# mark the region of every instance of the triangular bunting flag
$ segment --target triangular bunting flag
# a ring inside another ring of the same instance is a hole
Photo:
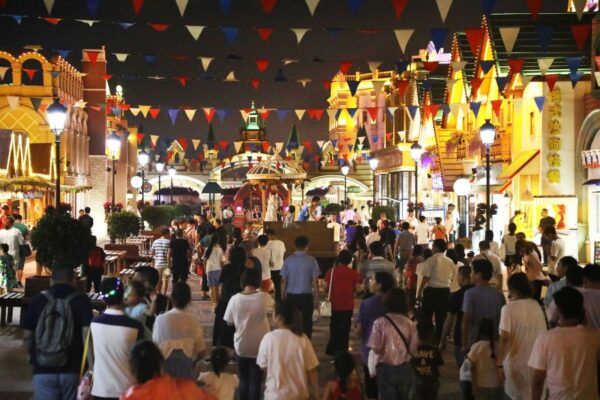
[[[335,121],[337,110],[338,109],[331,109],[331,108],[326,110],[327,112],[328,118],[331,122]]]
[[[125,62],[127,59],[129,55],[128,53],[113,53],[113,54],[119,62]]]
[[[152,27],[155,31],[159,32],[163,32],[167,30],[170,26],[170,24],[153,23],[149,23],[150,27]]]
[[[404,97],[409,84],[409,81],[407,80],[398,80],[396,83],[396,88],[398,89],[398,93],[401,99],[405,98]]]
[[[157,55],[155,54],[143,54],[144,61],[150,66],[153,66],[155,63],[157,59]]]
[[[125,30],[129,29],[130,27],[134,25],[134,23],[122,22],[117,22],[118,26]]]
[[[302,40],[304,36],[309,30],[310,29],[300,28],[291,28],[292,32],[296,35],[297,43],[299,44]]]
[[[131,112],[133,116],[137,116],[140,112],[141,111],[140,108],[130,108],[129,111]]]
[[[142,6],[143,6],[144,0],[132,0],[132,3],[136,17],[138,15],[140,11]]]
[[[576,72],[575,73],[571,73],[569,74],[569,78],[571,81],[573,89],[581,78],[581,74],[580,74]]]
[[[502,99],[497,99],[499,100],[492,100],[491,103],[492,108],[495,114],[499,119],[500,115],[500,112],[503,101]]]
[[[545,101],[545,97],[543,96],[538,96],[533,98],[540,113],[541,113],[543,109]]]
[[[449,105],[451,112],[451,113],[454,118],[458,118],[459,114],[459,112],[461,109],[461,104],[459,103],[453,103]]]
[[[95,23],[99,22],[98,20],[94,20],[80,19],[76,19],[76,21],[85,24],[89,26],[87,27],[92,27]],[[100,0],[96,0],[94,1],[98,1]]]
[[[7,97],[6,95],[7,101],[11,109],[15,109],[19,106],[20,100],[19,96],[14,96],[8,95]]]
[[[186,28],[194,40],[198,40],[203,30],[204,30],[205,26],[193,25],[185,25]]]
[[[340,71],[344,74],[348,74],[349,71],[352,64],[352,61],[341,61],[340,64]]]
[[[145,119],[146,118],[148,113],[150,109],[150,106],[148,105],[138,105],[139,108],[143,115]]]
[[[394,9],[394,14],[396,19],[399,19],[403,13],[404,10],[408,2],[408,0],[392,0],[392,2]]]
[[[536,31],[539,42],[540,48],[542,50],[542,54],[546,54],[549,46],[554,34],[554,27],[538,24],[536,27]]]
[[[462,70],[466,65],[467,63],[467,61],[452,61],[451,64],[452,69],[457,72]]]
[[[98,10],[99,4],[101,0],[87,0],[87,5],[90,15],[95,16]]]
[[[544,76],[546,77],[545,78],[549,88],[549,91],[552,92],[558,79],[559,75],[557,74],[548,74]]]
[[[198,148],[198,147],[201,142],[201,140],[197,139],[192,139],[192,142],[193,148],[196,152]]]
[[[221,10],[223,14],[227,14],[229,11],[231,6],[232,0],[219,0],[219,5]]]
[[[184,111],[190,122],[192,121],[197,110],[195,109],[184,109]]]
[[[409,105],[407,108],[411,119],[414,120],[414,119],[419,108],[419,106],[415,105]]]
[[[169,109],[168,112],[170,119],[173,125],[174,125],[178,114],[180,110],[177,108],[175,109]],[[156,118],[155,116],[154,118]]]
[[[314,13],[320,1],[321,0],[305,0],[305,2],[308,8],[311,15],[312,16],[314,16]]]
[[[576,14],[579,20],[581,21],[584,11],[587,1],[588,0],[572,0],[573,5],[575,9]]]
[[[478,52],[483,40],[483,33],[484,35],[483,29],[478,27],[479,28],[474,28],[466,29],[465,32],[467,39],[469,45],[472,53],[476,57],[478,57]]]
[[[376,107],[370,107],[366,109],[372,121],[377,121],[378,108]]]
[[[29,98],[32,105],[32,108],[36,111],[38,111],[41,103],[42,102],[42,98],[36,97],[31,97]]]
[[[450,8],[452,4],[453,0],[436,0],[437,6],[443,23],[446,19]]]
[[[531,75],[526,75],[528,76],[521,75],[522,86],[524,90],[528,85],[529,83],[533,78],[535,76]]]
[[[44,4],[46,8],[48,14],[51,14],[52,12],[53,7],[55,2],[54,0],[44,0]]]
[[[160,108],[156,107],[151,107],[149,111],[150,114],[153,119],[156,119],[160,112]]]
[[[528,6],[533,20],[537,20],[539,12],[540,12],[542,0],[527,0]]]
[[[483,73],[486,74],[489,72],[494,65],[495,63],[495,61],[490,61],[486,60],[484,61],[480,61],[480,65]]]
[[[221,27],[221,29],[224,35],[229,43],[232,44],[234,43],[239,31],[239,27]]]
[[[356,15],[358,14],[362,5],[363,0],[347,0],[348,4],[348,7],[351,13],[351,14]]]
[[[137,135],[137,143],[138,147],[139,147],[144,139],[145,135],[145,134],[138,132]]]
[[[400,107],[395,106],[393,107],[387,107],[387,111],[391,114],[392,118],[394,117],[396,110]]]
[[[177,76],[173,78],[176,79],[182,86],[186,86],[186,81],[190,79],[189,76]]]
[[[378,95],[381,91],[385,83],[384,81],[374,80],[370,82],[372,83],[375,94]]]
[[[521,73],[524,62],[524,60],[522,59],[509,59],[508,62],[510,70],[510,73],[513,74]]]
[[[554,58],[538,58],[538,64],[540,71],[542,75],[545,75],[548,70],[553,63],[554,62]]]
[[[254,90],[258,90],[260,84],[260,80],[256,79],[251,79],[250,82]]]
[[[508,81],[508,78],[506,77],[502,77],[498,76],[497,78],[496,76],[496,81],[498,89],[502,93]]]
[[[307,87],[305,86],[313,80],[306,78],[304,79],[300,79],[296,81],[299,82],[302,86],[303,88]]]
[[[283,122],[287,116],[287,115],[289,112],[289,110],[281,109],[277,109],[276,112],[278,119],[281,122]]]
[[[215,58],[209,57],[200,57],[201,64],[204,71],[207,71],[211,63],[214,59]]]
[[[242,141],[234,141],[234,147],[235,153],[240,153],[240,151],[244,142]]]
[[[155,147],[157,142],[159,138],[159,135],[150,135],[152,145],[154,146],[152,147]]]
[[[306,110],[302,109],[296,109],[295,112],[296,114],[298,119],[301,120],[304,115]]]
[[[276,73],[274,80],[276,82],[283,82],[287,81],[287,78],[286,78],[282,69],[278,69],[278,70]]]
[[[382,63],[381,61],[369,61],[367,62],[369,70],[374,73]]]
[[[360,83],[360,81],[349,81],[347,82],[351,95],[351,96],[355,96],[357,89]]]
[[[224,81],[231,82],[237,82],[238,80],[236,79],[234,71],[230,71],[227,76],[224,80]]]
[[[569,68],[571,74],[575,74],[579,68],[581,63],[581,57],[566,57],[566,62]]]
[[[34,77],[37,70],[33,69],[23,68],[23,70],[26,74],[28,78],[30,81],[33,80]]]
[[[396,30],[393,30],[402,53],[405,53],[407,44],[414,32],[414,29],[400,29]]]
[[[585,24],[575,24],[570,26],[571,30],[574,40],[579,51],[582,51],[589,36],[591,31],[591,23]]]
[[[600,87],[600,71],[595,71],[594,74],[596,81],[597,85],[599,85]]]
[[[261,5],[264,12],[267,13],[271,13],[277,2],[277,0],[260,0]]]
[[[268,41],[270,37],[274,30],[273,28],[256,28],[256,30],[260,37],[262,41]]]
[[[512,52],[517,38],[520,31],[520,27],[500,27],[499,29],[502,40],[505,48],[509,56]]]
[[[210,124],[211,123],[215,113],[215,109],[213,108],[203,108],[204,113],[208,123]]]
[[[184,14],[188,4],[188,0],[175,0],[177,6],[181,16],[183,17]]]
[[[264,72],[267,68],[269,64],[269,60],[267,59],[257,59],[256,62],[257,68],[259,72]]]
[[[84,50],[84,52],[87,56],[89,60],[91,65],[93,66],[96,64],[99,53],[100,52],[96,51]]]
[[[481,0],[482,8],[485,14],[489,16],[492,12],[494,8],[496,1],[497,0]]]
[[[480,100],[476,102],[472,102],[470,103],[470,107],[474,114],[477,119],[480,110],[481,104]]]

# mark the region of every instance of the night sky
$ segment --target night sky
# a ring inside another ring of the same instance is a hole
[[[259,0],[232,0],[229,12],[223,13],[217,0],[190,0],[182,18],[174,0],[146,0],[136,17],[131,0],[100,0],[96,16],[90,15],[86,0],[56,0],[51,17],[64,18],[58,25],[52,25],[42,19],[25,17],[20,25],[5,14],[39,17],[49,16],[42,0],[8,0],[0,12],[0,48],[17,55],[25,45],[41,45],[48,56],[54,48],[72,50],[67,60],[79,68],[82,48],[96,48],[105,44],[108,55],[108,73],[115,76],[108,81],[112,88],[121,83],[128,103],[161,106],[162,110],[157,119],[128,116],[130,123],[143,126],[144,133],[176,138],[180,136],[205,139],[208,125],[200,107],[226,108],[228,113],[222,124],[216,115],[213,120],[217,140],[237,140],[239,127],[242,122],[238,109],[248,107],[253,99],[260,106],[292,110],[281,123],[275,111],[267,118],[267,136],[272,142],[285,140],[293,123],[297,124],[301,140],[326,139],[328,126],[326,113],[319,122],[306,116],[299,123],[293,109],[326,108],[329,91],[324,88],[323,81],[331,79],[339,68],[339,61],[353,60],[351,71],[369,72],[366,61],[384,61],[379,70],[393,69],[395,60],[407,59],[428,44],[430,28],[444,28],[450,30],[445,45],[449,49],[452,32],[478,26],[482,15],[481,0],[454,0],[445,23],[441,20],[435,0],[409,0],[400,20],[395,18],[392,0],[365,0],[354,15],[349,5],[362,3],[356,0],[321,0],[312,17],[304,0],[278,0],[271,13],[264,13]],[[493,12],[528,13],[526,0],[497,0]],[[392,29],[415,29],[406,53],[402,55]],[[191,123],[181,111],[173,127],[166,109],[188,106],[199,109]],[[567,0],[545,0],[541,12],[565,11]],[[202,25],[207,27],[196,42],[183,25]],[[232,45],[227,40],[220,27],[236,27],[240,30]],[[200,79],[206,76],[201,66],[200,57],[215,57],[207,72],[214,80]],[[261,41],[255,27],[275,28],[268,41]],[[294,32],[288,28],[311,28],[298,46]],[[265,72],[258,72],[255,59],[269,59],[269,65]],[[165,32],[156,32],[148,23],[172,24]],[[153,67],[144,61],[144,53],[158,56]],[[239,82],[222,82],[230,71],[234,71]],[[90,27],[73,19],[93,19],[101,21]],[[191,77],[185,87],[172,77],[182,75]],[[119,62],[112,53],[131,53],[125,62]],[[274,78],[281,67],[287,82],[275,82]],[[259,90],[253,90],[250,79],[261,79]],[[117,22],[136,23],[127,30],[120,27]],[[301,61],[284,66],[283,59],[297,59]],[[312,79],[304,89],[297,79]],[[189,60],[173,60],[174,55],[187,55]],[[168,76],[163,80],[146,79],[153,75]]]

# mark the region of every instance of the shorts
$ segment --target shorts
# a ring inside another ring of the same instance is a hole
[[[25,257],[21,257],[18,262],[15,266],[16,270],[18,270],[20,271],[24,270],[25,263],[26,261]]]
[[[221,270],[216,270],[212,271],[208,271],[207,274],[207,278],[208,286],[211,287],[217,287],[221,284],[220,283]]]
[[[165,266],[157,266],[155,267],[159,274],[159,281],[163,279],[168,279],[168,278],[171,274],[171,269]]]

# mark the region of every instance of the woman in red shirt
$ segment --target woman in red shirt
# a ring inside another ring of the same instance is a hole
[[[445,241],[447,240],[446,233],[446,229],[442,223],[442,218],[436,216],[435,221],[436,223],[431,232],[432,235],[434,240],[441,239]]]
[[[353,257],[349,250],[342,250],[338,255],[338,262],[336,266],[328,270],[325,279],[326,288],[329,292],[329,300],[331,301],[332,315],[330,321],[330,338],[326,348],[326,354],[333,356],[339,352],[348,350],[349,336],[354,305],[354,296],[360,282],[360,277],[358,271],[351,268]]]

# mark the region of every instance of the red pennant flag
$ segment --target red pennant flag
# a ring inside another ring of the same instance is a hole
[[[160,108],[154,108],[154,107],[149,109],[149,113],[150,113],[153,119],[156,119],[158,115],[160,112]]]
[[[392,137],[392,133],[390,132],[389,132],[385,134],[386,136],[386,140],[389,141],[390,141]]]
[[[274,30],[273,28],[256,28],[256,30],[258,33],[260,38],[264,41],[268,41],[270,37]]]
[[[267,141],[263,141],[262,144],[262,148],[264,153],[268,152],[270,145],[271,144]],[[259,162],[261,161],[262,157],[258,156],[260,157],[257,157]]]
[[[183,76],[176,76],[175,79],[177,79],[180,83],[182,86],[186,86],[186,81],[190,79],[189,76],[181,75]]]
[[[508,62],[510,69],[511,74],[521,73],[523,65],[525,60],[521,59],[509,59]]]
[[[264,72],[267,68],[269,64],[269,60],[265,59],[257,59],[256,62],[257,68],[259,72]]]
[[[577,24],[571,25],[571,31],[575,42],[579,50],[582,51],[584,47],[588,37],[591,31],[591,23],[585,24]]]
[[[343,74],[347,74],[352,64],[352,61],[341,61],[340,64],[340,70]]]
[[[169,28],[170,26],[170,24],[151,23],[148,24],[154,29],[154,30],[159,32],[163,32]]]
[[[403,13],[404,9],[407,4],[408,0],[393,0],[393,4],[395,17],[397,19],[399,19]]]
[[[138,15],[144,2],[144,0],[132,0],[132,2],[134,10],[136,16]]]
[[[61,22],[61,19],[59,18],[43,17],[44,20],[49,23],[53,25],[56,25]]]
[[[267,119],[271,111],[272,110],[265,110],[261,112],[259,112],[259,113],[261,117],[263,120],[264,122]]]
[[[121,110],[129,110],[131,107],[131,105],[129,104],[123,103],[118,106]]]
[[[477,57],[478,53],[478,49],[482,42],[483,38],[483,30],[480,28],[472,28],[464,30],[473,55]]]
[[[312,146],[310,141],[303,141],[303,144],[306,149],[310,152],[312,152]]]
[[[224,150],[226,150],[229,143],[229,141],[225,140],[221,140],[219,141],[220,147]]]
[[[245,146],[245,150],[246,152],[250,152],[251,151],[250,146],[251,145],[247,144]]]
[[[546,74],[545,76],[549,89],[550,92],[552,92],[559,76],[558,74]]]
[[[476,96],[478,90],[483,80],[484,79],[478,78],[472,78],[471,81],[472,91],[472,95],[475,96]]]
[[[426,116],[435,117],[440,107],[440,105],[438,104],[432,104],[424,106]]]
[[[167,151],[167,156],[166,154],[165,160],[166,162],[170,161],[170,160],[173,156],[174,152],[172,151]]]
[[[398,89],[400,98],[403,98],[408,87],[409,81],[405,80],[398,80],[396,83],[396,88]]]
[[[204,152],[202,151],[200,151],[198,155],[198,160],[202,161],[204,158]]]
[[[371,120],[376,121],[377,119],[377,111],[378,111],[377,107],[370,107],[367,109],[369,116],[370,114]]]
[[[140,146],[145,136],[145,134],[141,133],[137,133],[137,145]]]
[[[250,82],[252,86],[255,90],[258,90],[260,84],[260,80],[256,79],[252,79]]]
[[[541,0],[527,0],[528,6],[532,16],[533,21],[538,19],[538,15],[541,8]]]
[[[348,159],[348,154],[346,153],[343,154],[343,159],[347,161]]]
[[[273,9],[277,2],[277,0],[261,0],[261,5],[264,12],[268,13],[272,12]]]
[[[214,116],[216,110],[213,108],[208,109],[204,108],[203,110],[205,114],[206,120],[207,118],[208,123],[212,123],[211,122]]]
[[[98,51],[94,51],[84,50],[85,54],[87,55],[92,66],[93,66],[96,64],[99,53]]]
[[[324,110],[322,109],[309,109],[308,108],[307,113],[309,116],[310,117],[318,120],[319,122],[324,112]]]
[[[23,68],[23,70],[26,74],[28,76],[29,80],[33,80],[34,76],[37,71],[38,70],[33,69],[29,69]]]
[[[313,159],[315,162],[319,162],[320,157],[318,155],[314,155],[313,158]]]
[[[102,74],[101,77],[105,80],[109,80],[111,79],[113,75],[109,74]]]
[[[178,53],[170,53],[169,56],[172,59],[179,61],[184,61],[189,59],[189,57],[187,55]]]
[[[439,64],[440,63],[436,61],[434,62],[423,62],[423,65],[424,67],[427,71],[432,72],[436,70]]]
[[[184,137],[181,137],[177,139],[177,140],[185,152],[187,150],[188,146],[188,139]]]
[[[262,159],[262,156],[258,155],[260,156],[257,156],[257,161],[260,163]],[[264,146],[265,141],[264,143],[263,141],[263,149],[265,145]],[[267,144],[268,146],[268,141]],[[268,147],[267,148],[268,150]]]
[[[325,89],[326,90],[330,90],[331,86],[331,81],[327,80],[325,80],[323,81],[323,85]]]
[[[502,99],[497,99],[499,100],[492,100],[491,103],[492,108],[497,117],[501,116],[500,115],[500,111],[503,101]]]

